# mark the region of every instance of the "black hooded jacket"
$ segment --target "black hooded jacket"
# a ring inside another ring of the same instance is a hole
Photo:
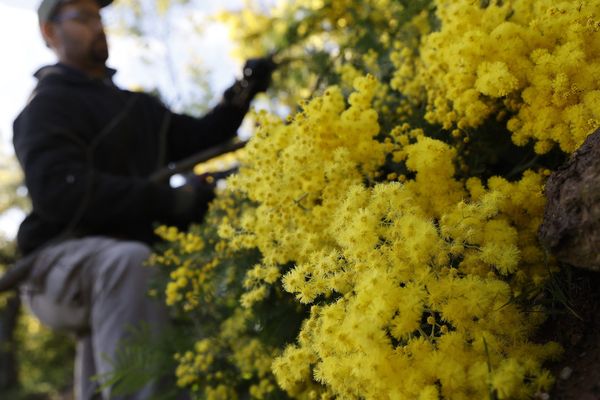
[[[32,200],[33,209],[20,226],[17,239],[20,251],[26,255],[53,239],[66,234],[70,236],[103,235],[152,242],[153,222],[174,223],[178,191],[165,183],[156,183],[149,180],[149,176],[166,165],[233,138],[247,110],[223,102],[201,119],[172,113],[160,102],[150,95],[121,90],[112,83],[113,69],[105,80],[91,79],[78,71],[61,64],[43,67],[35,75],[39,82],[25,108],[15,120],[13,141],[17,157],[24,171],[26,185]]]

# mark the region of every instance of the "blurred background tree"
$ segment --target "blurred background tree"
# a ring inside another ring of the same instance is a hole
[[[17,388],[19,376],[16,349],[16,330],[18,318],[20,311],[20,299],[17,293],[15,291],[1,295],[0,299],[0,390],[7,390]],[[27,203],[22,191],[22,176],[14,158],[2,153],[0,164],[0,218],[3,217],[4,223],[9,225],[8,214],[26,209]],[[4,272],[16,261],[16,251],[14,239],[8,238],[6,233],[0,233],[0,273]]]

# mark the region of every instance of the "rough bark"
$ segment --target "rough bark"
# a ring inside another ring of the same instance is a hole
[[[546,185],[545,190],[547,201],[543,222],[540,228],[539,237],[542,244],[561,262],[572,266],[596,271],[600,271],[600,128],[586,139],[585,143],[571,156],[568,162],[551,175]]]

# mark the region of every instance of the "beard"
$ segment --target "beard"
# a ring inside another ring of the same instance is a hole
[[[100,64],[104,65],[109,57],[109,53],[107,40],[105,35],[101,34],[93,41],[91,45],[90,56],[92,62],[96,64]]]
[[[109,54],[107,40],[104,33],[100,33],[90,41],[83,41],[79,38],[65,35],[62,39],[63,47],[64,52],[61,53],[67,64],[72,64],[77,65],[86,69],[89,68],[96,69],[105,67]]]

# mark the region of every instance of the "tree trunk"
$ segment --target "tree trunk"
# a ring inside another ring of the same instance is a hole
[[[596,271],[600,271],[600,128],[587,138],[585,142],[571,157],[567,163],[551,175],[546,185],[545,190],[547,201],[543,222],[540,228],[539,237],[542,244],[561,262],[572,266]]]

